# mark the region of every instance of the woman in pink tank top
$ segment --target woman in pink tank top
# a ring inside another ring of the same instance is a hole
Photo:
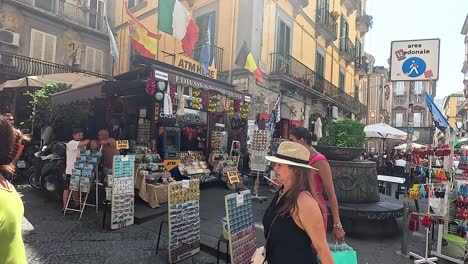
[[[344,241],[345,233],[341,224],[339,213],[338,203],[333,184],[331,170],[328,162],[324,155],[318,152],[311,146],[312,140],[312,134],[305,128],[297,128],[291,131],[290,138],[291,141],[299,143],[307,147],[310,152],[310,157],[309,164],[319,171],[312,171],[312,188],[316,193],[323,211],[325,228],[327,228],[327,209],[323,195],[323,191],[326,192],[330,205],[333,218],[333,232],[335,239],[339,242]]]

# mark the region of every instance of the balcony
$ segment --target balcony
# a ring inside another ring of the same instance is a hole
[[[361,57],[356,56],[355,64],[355,68],[356,72],[359,76],[364,76],[368,74],[369,68],[367,61],[365,56],[361,56]]]
[[[357,28],[360,33],[361,37],[363,37],[369,30],[369,28],[371,28],[373,24],[373,17],[369,15],[365,14],[363,15],[357,16],[356,20]]]
[[[345,6],[347,10],[347,14],[348,16],[352,14],[353,12],[357,10],[358,6],[358,1],[361,1],[359,0],[341,0],[341,4]]]
[[[464,101],[458,103],[457,106],[457,116],[461,116],[463,117],[465,113],[468,109],[468,102],[466,98]]]
[[[92,10],[86,4],[80,5],[75,5],[70,3],[65,0],[7,0],[11,2],[16,2],[21,4],[26,7],[35,10],[39,10],[48,13],[57,17],[81,26],[103,33],[107,33],[106,23],[104,16],[98,14],[97,10]]]
[[[333,17],[330,13],[328,9],[322,8],[321,9],[317,9],[316,18],[316,37],[321,36],[324,38],[327,45],[331,43],[337,39],[337,29],[338,25],[336,21],[337,17]]]
[[[80,69],[66,66],[36,59],[11,53],[0,51],[0,76],[10,76],[13,78],[18,78],[28,76],[45,75],[49,74],[68,73],[74,72],[83,73],[106,79],[108,79],[111,77],[105,75],[87,71]]]
[[[308,6],[309,2],[309,0],[289,0],[289,1],[293,7],[294,18],[297,14],[299,14],[302,9]]]
[[[213,44],[210,45],[211,55],[211,65],[213,65],[218,71],[222,71],[224,49]],[[203,45],[204,44],[196,44],[194,48],[191,58],[197,61],[199,61],[200,52]],[[189,57],[185,52],[179,53],[184,56]]]
[[[355,61],[356,59],[356,50],[355,46],[351,41],[350,39],[346,37],[347,38],[340,38],[340,55],[346,62],[348,64]]]
[[[294,86],[298,86],[315,95],[320,98],[321,97],[333,104],[336,104],[357,115],[366,116],[367,114],[367,107],[359,102],[359,98],[355,98],[326,80],[322,77],[293,57],[287,54],[281,53],[270,53],[271,62],[270,73],[273,78],[275,75],[280,76],[280,81],[286,81]]]

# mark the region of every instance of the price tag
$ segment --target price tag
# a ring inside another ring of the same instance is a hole
[[[121,156],[121,161],[125,162],[128,161],[129,161],[129,157],[127,156]]]
[[[182,187],[187,189],[188,188],[190,187],[190,181],[188,180],[182,180]]]
[[[237,206],[240,206],[244,205],[244,195],[242,194],[238,194],[236,198],[236,202]]]

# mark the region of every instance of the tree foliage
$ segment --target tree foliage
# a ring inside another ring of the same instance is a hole
[[[326,146],[347,147],[362,148],[364,144],[365,140],[364,124],[353,120],[348,119],[335,122],[331,122],[327,124],[325,136],[320,140],[320,145]]]

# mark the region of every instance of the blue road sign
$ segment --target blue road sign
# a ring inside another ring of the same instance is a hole
[[[426,64],[424,60],[418,57],[412,57],[407,59],[406,59],[402,66],[402,70],[404,74],[408,75],[410,77],[417,77],[423,74],[426,70]]]
[[[412,127],[408,127],[407,129],[407,133],[412,134],[414,133],[414,128]]]

